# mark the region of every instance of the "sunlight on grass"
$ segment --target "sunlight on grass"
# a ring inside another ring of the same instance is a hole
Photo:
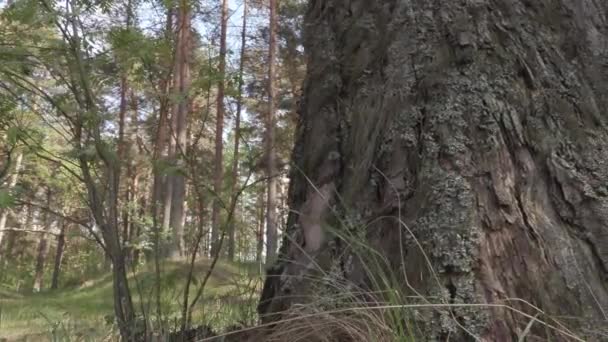
[[[23,336],[34,336],[39,335],[42,340],[62,340],[53,338],[53,333],[73,336],[78,341],[93,341],[102,338],[112,332],[113,307],[112,298],[112,275],[106,274],[96,279],[93,279],[76,288],[32,294],[20,294],[5,290],[0,290],[0,338],[15,340]],[[204,296],[199,302],[193,315],[193,324],[207,324],[217,329],[240,323],[248,323],[247,320],[255,316],[256,295],[259,289],[259,279],[245,268],[230,264],[218,263],[204,291]],[[162,267],[161,289],[162,287],[161,303],[164,317],[170,322],[178,322],[183,298],[183,289],[190,267],[184,262],[165,262]],[[154,302],[155,274],[152,267],[143,267],[135,274],[131,274],[129,279],[134,303],[139,312],[144,311],[150,316],[155,310]],[[209,261],[201,261],[195,266],[193,283],[190,289],[190,300],[194,297],[200,281],[209,268]]]

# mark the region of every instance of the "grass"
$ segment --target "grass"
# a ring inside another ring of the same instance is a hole
[[[36,294],[24,294],[0,289],[0,337],[13,341],[65,340],[56,336],[69,336],[78,341],[97,341],[112,332],[113,305],[112,300],[112,281],[111,274],[104,274],[99,277],[88,281],[76,288],[48,291]],[[204,296],[197,305],[193,317],[194,324],[206,324],[218,330],[234,324],[247,324],[254,315],[254,303],[258,301],[255,296],[259,291],[258,275],[251,271],[251,267],[241,267],[233,264],[219,263],[214,270],[205,289]],[[161,298],[163,315],[166,323],[171,326],[179,322],[184,286],[190,266],[184,262],[164,262],[162,269],[161,287],[162,291]],[[150,315],[155,311],[154,292],[156,279],[153,267],[143,267],[137,273],[129,275],[134,303],[138,312],[144,311]],[[190,300],[194,297],[200,281],[208,269],[210,261],[202,261],[196,264],[194,272],[195,278],[190,290]]]

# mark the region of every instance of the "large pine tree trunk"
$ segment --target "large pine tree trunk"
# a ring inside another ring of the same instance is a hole
[[[608,103],[608,2],[591,0],[479,0],[475,1],[311,0],[306,19],[306,44],[309,60],[297,145],[293,154],[296,164],[290,191],[289,239],[283,240],[282,257],[289,260],[270,269],[259,311],[268,314],[288,307],[311,287],[305,279],[309,254],[331,274],[363,286],[366,276],[347,248],[325,230],[330,222],[339,229],[361,230],[368,244],[386,254],[399,278],[403,268],[412,288],[435,303],[501,303],[535,316],[538,312],[519,298],[544,311],[538,318],[557,326],[553,317],[587,340],[604,340],[608,331],[608,139],[606,110]],[[420,310],[417,321],[427,340],[471,340],[463,328],[485,341],[513,341],[531,319],[502,306],[488,308],[456,307],[451,310]],[[529,333],[543,340],[567,340],[565,335],[536,322]],[[345,212],[353,226],[337,225],[336,213]],[[411,234],[397,221],[399,217],[411,230]],[[424,258],[428,257],[434,273]]]

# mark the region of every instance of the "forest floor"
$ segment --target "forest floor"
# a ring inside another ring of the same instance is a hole
[[[13,292],[0,289],[0,341],[97,341],[116,332],[113,326],[112,281],[111,274],[105,274],[90,280],[75,288],[26,294]],[[215,330],[220,330],[235,324],[248,324],[255,316],[255,308],[260,281],[255,268],[248,265],[236,265],[219,263],[214,270],[205,288],[203,299],[198,302],[193,314],[193,322],[211,327]],[[189,264],[180,262],[165,262],[162,268],[161,286],[162,290],[161,301],[162,313],[165,326],[172,328],[178,325],[183,301],[184,288],[189,270]],[[139,313],[143,311],[156,322],[155,277],[153,268],[143,267],[140,271],[130,275],[130,282],[133,299]],[[190,288],[189,295],[190,301],[194,297],[202,280],[207,272],[210,261],[201,261],[195,267],[195,278]]]

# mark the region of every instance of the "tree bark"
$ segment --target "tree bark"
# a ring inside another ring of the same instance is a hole
[[[119,162],[127,165],[126,169],[130,171],[130,158],[126,159],[129,152],[129,143],[126,138],[126,133],[129,129],[127,118],[127,114],[129,107],[129,95],[132,91],[130,88],[127,77],[128,73],[128,65],[122,65],[123,69],[120,78],[120,98],[118,124],[119,124],[118,136],[117,153]],[[128,240],[130,221],[129,208],[129,203],[130,189],[128,183],[124,188],[121,212],[123,228],[123,244],[127,244]],[[133,13],[132,6],[132,1],[128,0],[126,4],[125,25],[125,30],[130,30],[131,26]],[[127,171],[127,182],[131,179]],[[120,192],[120,184],[119,185]]]
[[[138,240],[142,233],[142,226],[146,219],[146,210],[149,200],[149,194],[144,192],[139,196],[139,207],[137,213],[137,223],[135,223],[132,230],[133,234],[130,239],[131,241]],[[132,261],[133,267],[137,267],[139,265],[141,250],[139,246],[133,250],[132,255]],[[144,183],[148,183],[147,179]],[[146,189],[146,186],[142,187]]]
[[[265,191],[262,191],[258,196],[258,202],[256,207],[259,208],[259,212],[257,220],[258,223],[256,229],[257,244],[256,247],[256,263],[263,263],[262,254],[263,256],[264,240],[264,233],[266,212],[265,207]]]
[[[161,81],[159,99],[159,119],[155,139],[155,144],[153,158],[154,165],[153,170],[153,181],[151,207],[154,231],[155,260],[157,261],[161,256],[164,245],[161,240],[162,232],[167,230],[169,226],[170,204],[171,193],[167,194],[167,177],[163,172],[163,168],[159,166],[167,159],[168,145],[170,98],[169,94],[171,75],[172,74],[169,70]],[[170,43],[172,34],[173,11],[172,7],[167,9],[165,28],[165,40]],[[171,65],[166,68],[171,70]]]
[[[42,288],[43,284],[44,270],[46,262],[46,258],[49,250],[48,245],[47,234],[40,234],[40,238],[37,250],[37,255],[36,260],[34,280],[33,289],[34,292],[40,292]]]
[[[223,137],[225,108],[224,104],[226,57],[226,43],[228,10],[228,4],[227,0],[222,0],[221,17],[220,50],[218,91],[217,96],[217,110],[216,121],[215,144],[214,173],[214,198],[212,212],[212,238],[211,255],[215,255],[219,246],[219,241],[221,232],[221,219],[220,215],[221,207],[221,199],[223,192]]]
[[[37,249],[37,253],[34,278],[33,289],[34,292],[40,292],[43,286],[44,271],[49,248],[48,243],[48,237],[46,233],[41,233]],[[57,219],[48,211],[44,213],[44,218],[41,229],[45,232],[50,231],[55,223]],[[46,202],[47,208],[51,208],[51,199],[52,197],[51,190],[47,188],[47,198]]]
[[[143,151],[138,143],[138,100],[131,88],[129,95],[129,107],[131,111],[131,116],[130,121],[128,143],[129,150],[126,152],[129,157],[125,162],[126,166],[126,187],[124,195],[124,200],[122,217],[123,225],[123,243],[126,247],[125,256],[129,266],[133,260],[133,239],[137,232],[135,232],[139,213],[139,177],[135,155],[141,155]]]
[[[327,229],[331,226],[343,234],[354,231],[387,258],[406,295],[419,293],[433,303],[457,305],[451,309],[420,309],[411,315],[425,340],[453,340],[516,341],[534,316],[547,323],[562,324],[582,339],[600,342],[608,332],[608,171],[608,143],[607,120],[601,109],[608,105],[608,3],[591,0],[488,0],[453,2],[355,0],[351,1],[311,1],[306,16],[305,42],[309,62],[294,157],[297,166],[292,173],[288,235],[281,250],[282,261],[269,270],[259,309],[267,321],[281,316],[277,313],[301,301],[310,289],[310,258],[336,278],[370,289],[370,280],[353,250]],[[572,340],[563,333],[537,323],[530,326],[528,339],[560,341]],[[459,304],[496,305],[477,308]]]
[[[266,263],[271,263],[275,261],[277,246],[277,223],[278,219],[277,208],[277,188],[275,151],[274,147],[275,135],[274,131],[275,121],[275,102],[276,92],[275,85],[276,73],[275,69],[276,57],[277,5],[277,0],[270,0],[270,31],[269,54],[268,81],[268,110],[266,122],[266,127],[265,146],[267,174],[268,180],[267,184],[266,225]]]
[[[127,95],[129,88],[126,75],[122,75],[120,82],[120,97],[119,112],[118,123],[119,127],[118,134],[117,154],[120,161],[124,161],[125,154],[126,148],[125,143],[125,132],[127,129],[126,117],[127,111],[127,103],[128,105]]]
[[[119,123],[118,141],[117,148],[118,161],[124,164],[128,164],[126,161],[127,146],[127,142],[125,139],[125,132],[128,128],[126,120],[126,116],[128,109],[128,102],[127,95],[129,90],[129,86],[127,82],[126,74],[121,76],[120,87]],[[126,190],[123,194],[122,205],[120,210],[122,218],[122,226],[123,244],[125,244],[126,246],[129,227],[129,192],[128,185]],[[127,14],[127,23],[129,23],[129,15]],[[121,187],[119,183],[119,192]],[[127,13],[131,13],[128,9]]]
[[[244,65],[246,54],[246,45],[248,6],[248,0],[243,0],[243,17],[241,35],[241,47],[239,65],[238,90],[234,134],[234,149],[232,170],[231,195],[233,197],[237,195],[237,189],[239,181],[239,153],[241,129],[241,117],[243,97],[242,99],[244,81],[243,77],[244,73]],[[234,219],[228,230],[228,256],[229,260],[234,260],[235,254],[236,234],[235,223]]]
[[[8,231],[5,246],[0,246],[1,247],[0,251],[1,255],[0,262],[0,280],[2,280],[4,276],[4,272],[8,260],[13,260],[13,251],[18,235],[18,231]],[[33,222],[34,212],[33,208],[29,205],[23,205],[20,211],[18,219],[21,229],[29,229]]]
[[[170,159],[181,170],[185,170],[185,162],[187,142],[187,119],[189,110],[190,68],[190,53],[191,17],[190,4],[188,0],[181,0],[179,5],[177,22],[178,28],[176,46],[174,77],[174,93],[180,97],[174,104],[172,115],[172,125],[170,153]],[[177,258],[184,257],[184,248],[183,233],[185,216],[184,211],[186,189],[185,188],[185,176],[178,172],[169,177],[170,187],[168,191],[172,197],[170,203],[170,218],[169,222],[173,235],[170,257]]]
[[[16,186],[23,159],[23,154],[19,153],[16,158],[15,163],[15,167],[13,172],[9,178],[7,184],[7,189],[10,190]],[[9,213],[9,209],[4,209],[0,215],[0,248],[1,250],[3,240],[4,240],[6,224],[8,219]],[[1,259],[1,254],[0,257]]]
[[[57,243],[53,269],[51,285],[51,289],[54,290],[58,288],[59,279],[64,250],[65,244],[65,236],[66,224],[64,220],[60,220],[60,232],[57,238]]]
[[[118,240],[117,234],[115,234],[115,239],[106,240],[106,247],[114,251],[111,256],[113,280],[113,294],[115,315],[119,328],[124,339],[129,340],[132,336],[134,332],[134,325],[136,314],[134,310],[130,288],[129,289],[124,250],[117,246]]]
[[[124,232],[123,242],[126,247],[126,258],[130,263],[132,260],[133,245],[133,240],[137,235],[138,225],[136,222],[139,215],[138,205],[140,204],[138,197],[139,177],[137,173],[136,167],[132,161],[127,169],[127,189],[125,198],[128,209],[123,211],[123,226]]]

